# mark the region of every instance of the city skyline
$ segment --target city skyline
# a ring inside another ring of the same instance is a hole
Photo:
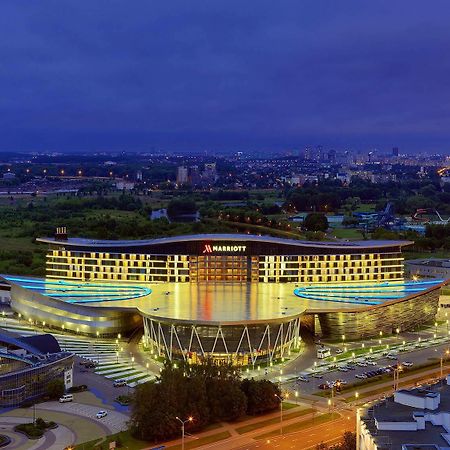
[[[450,7],[441,0],[429,6],[417,1],[381,2],[366,4],[348,0],[337,5],[333,2],[288,2],[275,6],[267,2],[250,3],[156,2],[137,2],[131,7],[121,2],[105,2],[97,0],[84,9],[79,3],[46,1],[25,7],[17,2],[5,2],[2,6],[0,55],[5,64],[0,74],[2,93],[0,151],[45,150],[147,151],[158,147],[168,151],[229,150],[269,151],[318,145],[337,148],[379,148],[382,152],[397,146],[404,152],[447,152],[448,134],[445,130],[449,112],[445,110],[448,65],[444,62],[449,33],[445,13]]]

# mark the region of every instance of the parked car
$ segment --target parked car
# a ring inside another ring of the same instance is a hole
[[[59,398],[59,402],[62,403],[68,402],[72,402],[74,398],[72,394],[66,394]]]
[[[330,387],[328,383],[323,383],[319,385],[318,388],[322,390],[326,390],[331,388]]]
[[[119,387],[126,386],[126,380],[120,379],[116,380],[115,380],[113,384],[114,387]]]
[[[96,418],[99,419],[106,417],[109,414],[106,411],[102,410],[100,411],[96,414]]]
[[[318,379],[322,379],[323,377],[324,376],[318,373],[313,373],[312,372],[311,377]]]
[[[361,379],[365,379],[369,377],[368,376],[364,374],[357,374],[356,373],[355,378]]]
[[[336,354],[342,354],[343,352],[344,351],[340,348],[337,348],[335,351]]]
[[[413,362],[407,361],[406,361],[401,364],[406,367],[411,367],[413,366]]]
[[[300,376],[296,379],[299,381],[303,382],[307,382],[311,381],[306,377],[304,376]]]

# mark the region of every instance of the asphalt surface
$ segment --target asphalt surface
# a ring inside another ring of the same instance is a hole
[[[376,366],[369,365],[366,367],[361,367],[355,364],[354,362],[362,359],[363,357],[353,359],[346,361],[354,364],[356,368],[347,372],[342,372],[338,370],[333,370],[325,369],[321,379],[308,376],[309,382],[293,381],[282,384],[287,389],[301,393],[310,394],[317,392],[319,390],[318,386],[323,383],[332,382],[338,379],[342,380],[348,383],[353,383],[365,380],[360,380],[355,376],[358,374],[363,374],[364,372],[376,370],[377,368],[384,367],[407,361],[413,363],[412,368],[416,367],[425,363],[439,360],[441,356],[445,356],[445,352],[449,347],[449,343],[443,343],[439,345],[426,347],[406,352],[399,352],[397,359],[389,359],[380,355],[374,355],[373,359],[376,363]],[[345,364],[344,362],[337,362],[338,365]],[[320,366],[317,371],[320,372]],[[404,371],[407,372],[407,367]]]

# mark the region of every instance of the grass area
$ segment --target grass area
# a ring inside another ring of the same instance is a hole
[[[115,442],[121,446],[117,445],[117,448],[126,448],[129,450],[139,450],[149,448],[158,447],[158,445],[147,441],[144,441],[134,438],[129,431],[124,431],[106,437],[104,440],[100,439],[97,439],[82,443],[75,446],[75,450],[108,450],[110,442]],[[187,437],[184,445],[186,449],[194,448],[229,438],[232,435],[227,431],[216,433],[205,437],[190,441]],[[202,432],[211,430],[221,428],[221,424],[214,424],[211,426],[205,428]],[[177,445],[166,448],[176,449],[180,449],[182,445]]]
[[[375,210],[376,205],[372,203],[362,203],[360,204],[359,204],[355,212],[374,212]]]
[[[196,448],[201,446],[218,442],[222,440],[227,439],[231,436],[230,432],[226,431],[221,432],[207,436],[191,441],[185,439],[185,449],[189,449]],[[171,446],[166,448],[176,450],[181,449],[181,444],[179,445]]]
[[[130,450],[140,450],[150,446],[149,442],[136,439],[132,436],[129,431],[124,431],[106,437],[104,441],[97,439],[80,444],[76,445],[75,448],[77,450],[98,450],[109,449],[109,443],[114,442],[118,443],[120,442],[123,448],[127,448]],[[95,445],[100,442],[103,443],[100,445]]]
[[[294,239],[305,239],[304,235],[297,232],[292,232],[258,225],[236,222],[222,220],[221,223],[230,227],[234,227],[240,230],[248,230],[255,233],[261,233],[265,235],[277,236],[282,237]],[[205,220],[203,222],[210,222],[212,219]],[[216,220],[213,221],[216,222]]]
[[[341,416],[337,413],[326,413],[310,419],[289,425],[283,426],[283,433],[286,434],[302,430],[310,427],[316,425],[328,422],[336,419]],[[255,439],[266,439],[280,434],[280,429],[276,429],[276,430],[256,436]]]
[[[336,358],[336,362],[340,361],[340,360],[352,357],[353,354],[355,354],[355,358],[359,358],[357,357],[365,355],[372,353],[370,351],[370,347],[367,347],[363,348],[359,348],[347,351],[342,353],[338,355],[332,356],[329,357],[324,359],[327,363],[331,363],[335,362],[333,358]],[[375,352],[379,350],[386,349],[386,345],[379,345],[377,346],[372,346],[372,352]]]
[[[362,239],[363,235],[360,230],[353,228],[335,228],[328,234],[339,239]]]
[[[283,402],[283,410],[287,410],[295,408],[300,406],[299,405],[295,403],[287,402]]]
[[[264,420],[248,424],[241,427],[236,428],[236,431],[240,434],[248,433],[257,429],[261,428],[278,423],[280,420],[279,416],[273,418]],[[287,420],[306,415],[311,413],[315,410],[311,408],[308,408],[286,414],[283,414],[283,420]]]

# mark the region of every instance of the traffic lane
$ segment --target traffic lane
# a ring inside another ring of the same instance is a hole
[[[334,421],[321,424],[280,437],[275,437],[263,440],[259,440],[247,445],[238,447],[231,447],[239,450],[272,449],[286,450],[295,449],[305,450],[310,448],[314,448],[317,444],[337,440],[341,438],[345,431],[355,431],[355,413],[344,414],[341,418]]]
[[[284,386],[294,391],[297,390],[301,393],[312,394],[319,390],[318,386],[323,383],[330,382],[340,379],[348,383],[353,383],[357,381],[356,375],[382,367],[395,364],[397,360],[392,360],[384,357],[374,361],[378,364],[374,366],[369,365],[365,367],[356,366],[355,370],[350,370],[347,372],[334,371],[324,373],[322,380],[309,376],[310,382],[289,382]],[[398,358],[400,362],[408,361],[413,362],[413,367],[424,363],[429,362],[429,358],[440,358],[445,352],[449,348],[449,344],[443,344],[427,348],[419,349],[412,352],[405,352],[399,353]]]

